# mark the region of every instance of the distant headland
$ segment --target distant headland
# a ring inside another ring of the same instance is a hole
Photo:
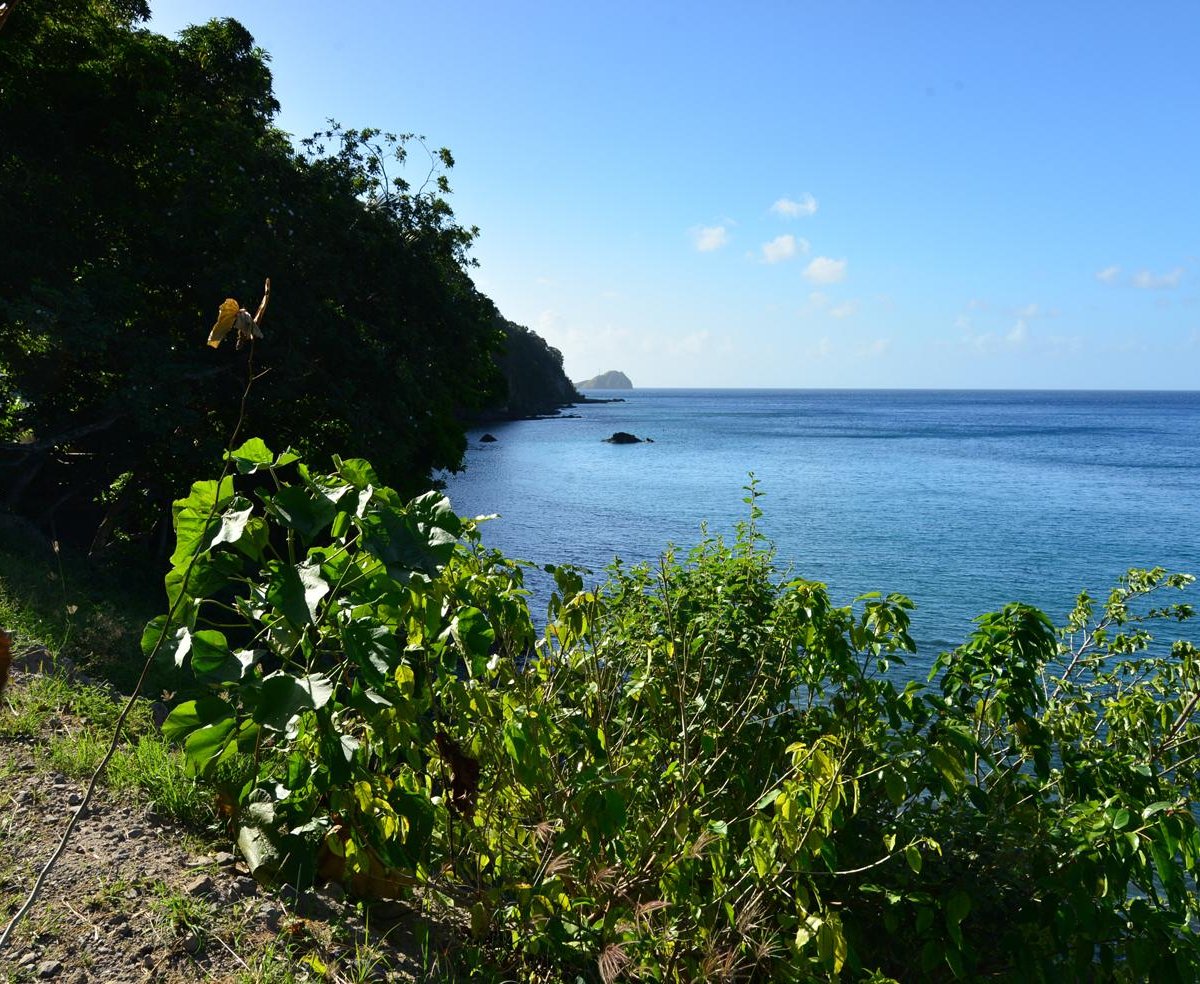
[[[576,388],[581,390],[588,389],[632,389],[633,385],[629,378],[620,371],[612,370],[600,374],[592,378],[575,383]]]

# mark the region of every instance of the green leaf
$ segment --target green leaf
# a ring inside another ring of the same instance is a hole
[[[239,474],[252,474],[262,468],[272,466],[274,459],[273,454],[260,438],[255,437],[249,439],[235,450],[227,453],[226,458],[232,461]]]
[[[779,788],[774,788],[762,796],[755,805],[754,809],[759,810],[765,809],[773,805],[783,791]]]
[[[228,477],[219,484],[214,480],[195,482],[188,496],[173,503],[173,523],[176,534],[176,548],[170,559],[172,567],[183,565],[194,555],[208,549],[211,544],[211,538],[220,527],[219,511],[233,495],[233,479]]]
[[[201,728],[188,735],[184,742],[184,749],[189,772],[195,775],[208,775],[218,762],[236,751],[236,743],[231,740],[234,736],[236,722],[230,718]]]
[[[954,890],[947,898],[945,904],[945,913],[948,924],[958,925],[967,917],[971,907],[971,899],[963,890]]]
[[[267,589],[266,599],[273,605],[298,629],[315,623],[319,602],[330,590],[328,583],[322,578],[319,564],[305,561],[292,567],[274,561],[270,566],[273,575]]]
[[[1174,808],[1176,804],[1171,801],[1158,801],[1148,805],[1142,810],[1141,814],[1143,821],[1159,813]]]
[[[922,871],[923,860],[920,852],[915,844],[910,844],[905,849],[905,857],[908,864],[914,873],[918,874]]]
[[[447,499],[438,493],[431,492],[412,501],[404,511],[389,509],[366,515],[362,520],[364,549],[384,563],[392,577],[405,581],[414,571],[434,576],[449,562],[462,529],[462,522],[453,512]]]
[[[399,663],[400,655],[394,630],[387,626],[362,620],[352,620],[341,628],[341,638],[347,656],[361,669],[364,680],[371,686],[378,689],[386,686],[393,666]]]
[[[325,495],[302,485],[287,485],[268,500],[268,510],[285,527],[295,530],[306,542],[310,542],[333,521],[336,511],[336,504]]]
[[[223,666],[230,657],[229,647],[224,633],[214,630],[201,630],[191,634],[191,659],[193,671],[198,675],[207,674]],[[177,656],[177,666],[179,661]]]
[[[234,708],[225,700],[215,697],[204,697],[199,699],[185,702],[174,708],[163,723],[161,730],[163,735],[170,741],[178,741],[200,728],[225,720],[233,721],[235,714]]]
[[[235,496],[229,503],[221,516],[220,526],[213,538],[210,546],[215,546],[221,543],[236,544],[242,537],[253,512],[253,503],[241,496]]]
[[[184,579],[186,574],[186,596],[193,599],[209,598],[225,589],[241,574],[243,561],[234,553],[224,551],[214,554],[205,554],[200,556],[188,571],[188,562],[172,568],[165,577],[165,586],[168,602],[173,605],[184,590]]]
[[[319,673],[297,678],[281,671],[265,678],[259,691],[258,702],[253,714],[253,720],[264,727],[277,732],[287,731],[290,722],[299,714],[325,706],[332,696],[334,689],[332,681]]]
[[[904,779],[895,769],[888,769],[884,774],[884,782],[886,794],[893,805],[899,806],[907,797],[907,787]]]
[[[281,855],[270,830],[262,826],[243,823],[238,832],[237,846],[252,876],[263,882],[270,882],[282,864]]]
[[[964,780],[964,766],[957,756],[940,746],[931,745],[926,748],[926,754],[929,760],[952,788],[957,789],[961,786]]]
[[[484,674],[488,655],[495,640],[495,634],[483,612],[476,608],[469,606],[461,609],[452,621],[450,627],[452,636],[471,666],[473,675],[478,677]]]
[[[348,482],[360,490],[369,487],[379,488],[381,484],[380,479],[369,462],[360,458],[345,459],[335,458],[334,464],[339,475]]]
[[[181,626],[168,633],[159,650],[159,656],[171,659],[177,667],[181,667],[191,647],[191,635],[187,626]],[[140,645],[143,655],[148,658],[158,644],[166,625],[167,615],[160,615],[150,620],[143,631]]]

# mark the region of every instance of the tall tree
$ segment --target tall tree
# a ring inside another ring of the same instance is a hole
[[[267,56],[236,20],[215,20],[168,39],[141,27],[149,8],[137,0],[25,0],[0,35],[0,286],[0,489],[7,503],[85,539],[116,528],[143,534],[164,516],[163,507],[221,452],[245,382],[246,354],[203,344],[219,303],[229,295],[252,307],[267,275],[275,287],[264,340],[254,355],[260,378],[248,404],[247,430],[314,455],[370,453],[390,484],[414,490],[434,468],[459,465],[465,444],[456,414],[494,399],[499,383],[492,356],[502,342],[494,306],[471,283],[467,251],[475,232],[458,224],[447,201],[450,152],[428,151],[420,138],[333,126],[298,150],[273,121],[277,110]],[[399,176],[408,151],[429,155],[429,181],[413,189]]]

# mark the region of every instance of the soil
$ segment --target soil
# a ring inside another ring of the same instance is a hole
[[[100,786],[36,904],[0,955],[0,982],[117,982],[346,980],[411,981],[421,976],[412,933],[416,911],[398,903],[382,903],[368,910],[347,900],[336,882],[301,894],[290,888],[270,892],[254,881],[224,840],[186,830],[146,804],[118,799]],[[0,930],[23,902],[83,796],[86,783],[47,770],[34,749],[45,737],[0,740]],[[12,686],[21,687],[21,674],[14,674]]]

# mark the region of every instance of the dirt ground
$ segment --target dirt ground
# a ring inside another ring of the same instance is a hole
[[[381,903],[368,910],[347,900],[336,882],[307,893],[266,891],[251,878],[225,840],[188,831],[154,812],[153,806],[116,798],[101,786],[36,904],[0,955],[0,982],[175,981],[410,981],[425,978],[412,941],[414,910],[399,904]],[[48,770],[34,750],[46,736],[0,740],[0,929],[6,925],[29,891],[82,798],[86,783]]]

